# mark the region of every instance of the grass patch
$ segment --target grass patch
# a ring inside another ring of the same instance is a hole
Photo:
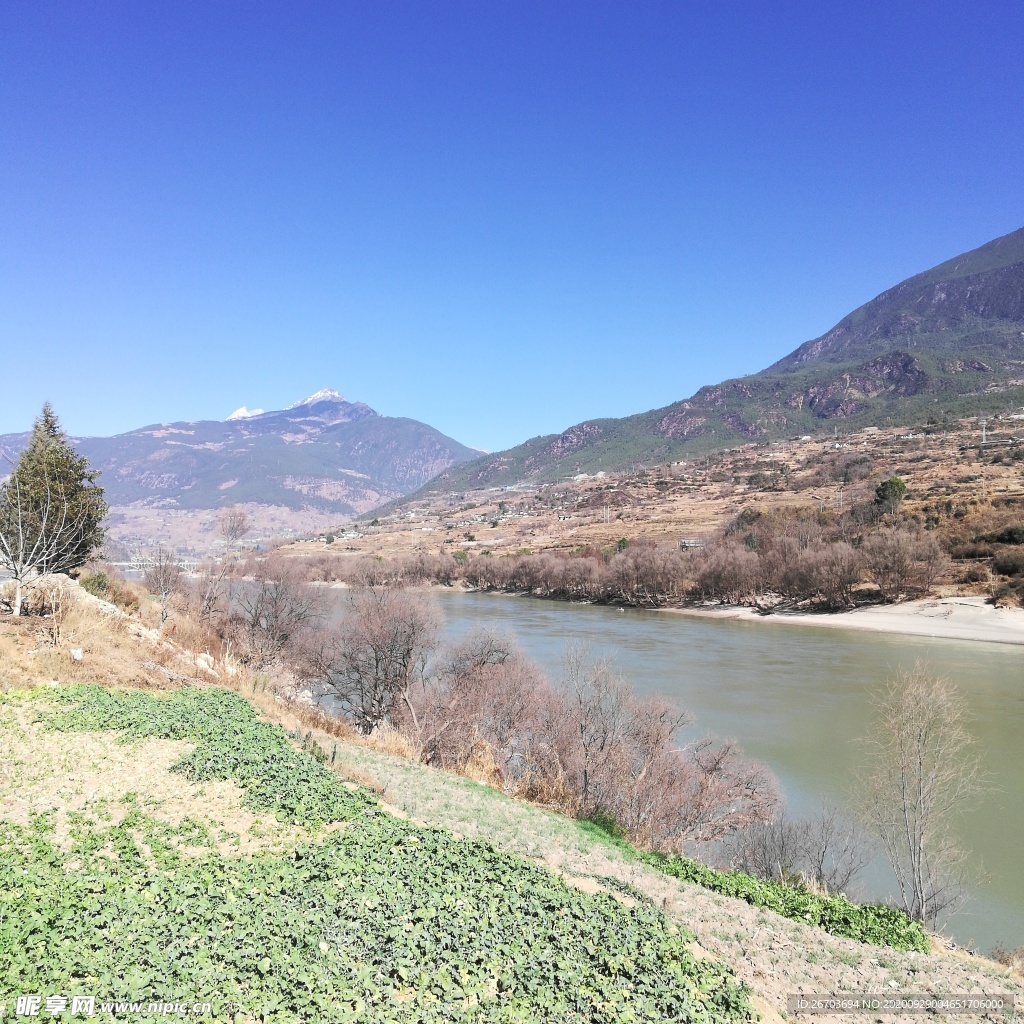
[[[637,849],[626,840],[620,827],[609,819],[598,817],[593,820],[580,822],[579,827],[586,835],[602,840],[622,852],[625,856],[657,869],[673,877],[774,912],[784,917],[820,928],[830,934],[903,951],[930,952],[930,942],[924,929],[901,911],[885,904],[855,904],[842,894],[817,894],[800,887],[784,885],[736,871],[719,871],[688,858]]]
[[[691,955],[684,936],[647,900],[626,906],[607,893],[581,893],[542,868],[440,829],[419,827],[381,812],[366,793],[351,791],[312,754],[294,750],[282,729],[258,721],[250,705],[235,694],[213,689],[179,691],[166,697],[83,688],[48,692],[39,719],[51,730],[115,730],[127,741],[152,737],[187,740],[197,746],[173,767],[194,781],[234,779],[253,806],[307,825],[345,821],[345,827],[287,850],[239,857],[218,852],[210,822],[161,823],[148,815],[145,793],[124,796],[127,814],[115,823],[82,814],[73,821],[71,851],[59,848],[50,815],[35,815],[26,826],[0,820],[0,1003],[31,992],[95,992],[98,1000],[212,1002],[216,1020],[257,1019],[266,1022],[499,1022],[740,1021],[753,1016],[744,990],[726,967]]]

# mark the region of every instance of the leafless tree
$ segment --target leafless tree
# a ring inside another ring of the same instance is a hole
[[[237,544],[252,527],[249,518],[244,510],[230,505],[221,512],[218,522],[219,533],[224,544],[224,553],[219,559],[212,557],[207,560],[197,579],[195,593],[200,621],[210,622],[217,616],[227,613],[230,600],[227,584],[228,577],[232,570],[231,554]]]
[[[804,822],[790,818],[783,810],[769,820],[754,822],[746,828],[739,830],[731,837],[726,847],[733,868],[766,879],[771,879],[788,884],[798,878],[804,845]]]
[[[322,624],[324,611],[320,591],[306,583],[300,571],[283,557],[272,556],[257,563],[251,581],[239,590],[236,606],[231,613],[231,630],[244,660],[257,667],[264,667],[277,661],[303,641],[307,632]]]
[[[167,617],[167,606],[170,597],[180,589],[182,569],[172,554],[161,545],[151,557],[149,566],[144,570],[144,584],[149,592],[158,596],[160,600],[160,622],[165,624]]]
[[[919,663],[911,670],[902,670],[875,701],[876,719],[869,735],[863,741],[864,761],[854,794],[865,821],[879,839],[897,880],[904,910],[914,919],[934,926],[941,915],[954,912],[963,899],[967,854],[958,843],[955,830],[958,818],[984,785],[979,758],[972,751],[973,740],[967,728],[966,701],[948,681],[932,677]]]
[[[816,811],[803,821],[803,842],[801,870],[805,877],[824,891],[851,893],[860,874],[871,858],[872,848],[857,823],[845,817],[834,804],[826,802]]]
[[[394,722],[408,712],[414,728],[418,727],[417,715],[411,699],[411,690],[424,682],[427,662],[437,646],[441,623],[440,615],[435,606],[423,597],[390,587],[367,587],[355,592],[341,624],[334,633],[332,649],[325,651],[321,661],[321,682],[325,689],[336,697],[344,711],[360,731],[367,734],[385,722]]]
[[[249,517],[244,510],[235,506],[229,506],[222,511],[218,522],[220,535],[225,545],[225,550],[228,554],[248,532],[251,528]]]
[[[745,759],[735,743],[707,738],[679,746],[676,733],[692,719],[661,696],[639,696],[600,659],[591,659],[586,648],[571,645],[565,662],[563,691],[566,708],[559,728],[571,730],[574,738],[562,754],[567,780],[578,800],[578,813],[606,812],[624,826],[634,841],[662,848],[679,849],[687,843],[714,841],[752,821],[770,818],[778,801],[776,782],[763,766]]]
[[[848,892],[870,858],[870,847],[854,823],[844,818],[835,806],[827,803],[808,816],[793,818],[781,809],[769,820],[756,821],[730,835],[723,848],[732,867],[765,879],[772,879],[787,884],[808,885],[825,892]]]
[[[886,601],[896,601],[909,594],[927,591],[944,569],[948,561],[937,541],[931,536],[917,536],[897,528],[879,530],[866,539],[862,547],[865,568],[869,577],[878,587]]]

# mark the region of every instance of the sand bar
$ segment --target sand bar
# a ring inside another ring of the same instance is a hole
[[[897,605],[867,606],[840,613],[820,613],[777,611],[767,614],[748,607],[726,606],[668,609],[670,613],[749,621],[783,623],[830,628],[852,629],[952,639],[1024,645],[1024,609],[995,607],[981,597],[949,597],[909,601]]]

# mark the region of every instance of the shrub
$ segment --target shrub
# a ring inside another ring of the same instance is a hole
[[[1024,552],[1005,552],[996,556],[992,561],[993,570],[1000,575],[1007,576],[1014,576],[1024,572]]]

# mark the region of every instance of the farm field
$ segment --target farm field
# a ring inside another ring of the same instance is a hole
[[[177,690],[164,695],[73,686],[6,694],[0,704],[0,726],[6,751],[4,800],[0,1004],[23,992],[92,991],[109,1000],[210,1002],[217,1020],[709,1020],[779,1019],[788,993],[875,988],[909,991],[1016,991],[1019,985],[1000,966],[935,947],[930,954],[881,948],[836,936],[666,874],[598,830],[505,797],[486,786],[312,730],[300,746],[279,727],[262,722],[242,696],[214,688]],[[315,742],[330,752],[327,765],[308,751]]]
[[[486,785],[426,767],[326,725],[302,705],[277,700],[256,681],[194,655],[129,616],[94,611],[82,593],[75,642],[86,644],[85,661],[74,661],[61,646],[36,651],[39,623],[0,624],[0,1007],[23,995],[94,995],[98,1002],[210,1002],[212,1019],[247,1021],[503,1021],[782,1020],[790,994],[841,991],[1022,993],[1020,978],[1002,966],[932,939],[929,952],[874,945],[803,923],[801,902],[722,874],[698,878],[684,861],[674,873],[600,829],[506,796]],[[117,683],[117,690],[91,685],[97,677]],[[142,1018],[127,1008],[115,1019]]]
[[[293,749],[281,728],[261,722],[243,697],[218,689],[186,689],[161,697],[89,687],[7,696],[0,708],[6,758],[0,869],[0,1004],[24,993],[94,993],[98,1002],[211,1004],[214,1019],[283,1021],[616,1021],[739,1021],[752,1016],[747,996],[729,969],[688,949],[692,935],[676,926],[647,899],[571,886],[550,871],[478,840],[458,838],[446,829],[413,824],[385,812],[370,793],[348,785],[310,753]]]

